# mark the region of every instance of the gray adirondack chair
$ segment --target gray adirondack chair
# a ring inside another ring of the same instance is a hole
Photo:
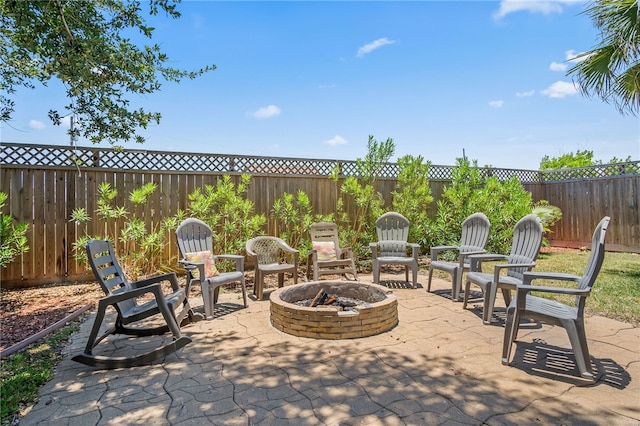
[[[582,378],[594,381],[595,377],[591,364],[584,323],[584,310],[586,299],[589,295],[601,268],[605,253],[605,237],[610,219],[607,215],[600,221],[593,233],[591,251],[583,276],[564,273],[544,272],[525,272],[523,278],[523,282],[517,286],[516,294],[507,310],[507,317],[503,344],[502,363],[508,366],[512,346],[517,337],[521,318],[529,318],[565,328],[576,359],[576,364]],[[574,305],[569,305],[549,299],[533,295],[530,292],[538,292],[550,294],[576,295]],[[533,280],[556,280],[572,282],[578,285],[574,288],[555,287],[538,285],[532,285]]]
[[[252,258],[255,269],[254,290],[254,294],[258,300],[262,300],[263,296],[265,275],[274,274],[278,274],[278,286],[283,288],[284,282],[284,274],[287,273],[291,274],[295,283],[297,283],[298,275],[297,276],[299,257],[299,252],[291,247],[283,240],[277,237],[265,236],[261,236],[250,239],[246,243],[246,251],[248,256]]]
[[[307,277],[317,281],[321,275],[344,275],[351,274],[357,281],[358,277],[351,248],[341,248],[339,242],[338,226],[334,223],[328,222],[321,222],[310,225],[310,236],[312,244],[314,247],[307,257]],[[317,248],[321,245],[326,245],[332,255],[323,257],[321,252]]]
[[[408,242],[408,236],[410,223],[408,219],[396,212],[387,212],[378,218],[375,223],[378,241],[370,244],[372,255],[373,282],[377,284],[380,280],[380,266],[386,264],[399,264],[405,266],[405,279],[409,283],[409,270],[412,270],[412,285],[414,289],[417,285],[418,259],[420,247],[419,244]],[[407,254],[407,249],[411,249],[411,255]]]
[[[468,301],[471,283],[482,288],[484,298],[483,317],[483,324],[489,324],[492,318],[497,290],[501,289],[507,307],[511,301],[511,291],[516,289],[517,285],[522,283],[523,273],[530,270],[534,267],[543,238],[543,228],[539,217],[534,214],[529,214],[520,219],[516,224],[514,228],[511,251],[509,255],[491,254],[482,254],[469,256],[470,270],[467,275],[465,285],[463,309],[466,309]],[[482,273],[481,262],[488,260],[506,260],[507,264],[495,264],[493,273]],[[502,270],[506,270],[506,275],[501,275]]]
[[[206,318],[214,318],[214,307],[218,299],[219,291],[221,286],[237,282],[241,284],[244,306],[248,307],[244,271],[244,256],[228,254],[213,254],[212,229],[203,221],[193,218],[189,218],[182,221],[176,230],[177,243],[180,253],[181,259],[179,263],[184,266],[187,278],[187,285],[186,292],[188,297],[190,293],[190,287],[195,284],[201,287]],[[235,271],[222,272],[215,276],[211,277],[206,276],[203,262],[195,262],[187,260],[188,254],[210,251],[214,260],[229,260],[235,262]],[[198,270],[197,276],[193,273]]]
[[[102,369],[122,368],[145,365],[162,358],[191,342],[191,338],[181,333],[180,325],[188,320],[194,322],[198,319],[193,313],[186,297],[184,289],[180,288],[175,273],[168,273],[133,282],[129,282],[117,260],[111,242],[104,240],[90,240],[86,246],[88,260],[97,280],[106,295],[99,300],[95,319],[84,352],[73,357],[74,361]],[[140,336],[160,335],[169,331],[173,334],[173,341],[158,348],[129,357],[113,357],[93,354],[93,349],[110,334],[122,334]],[[117,312],[116,322],[99,336],[105,317],[106,309],[112,305]],[[163,317],[164,325],[146,325],[130,326],[159,314]],[[167,280],[171,285],[172,293],[164,294],[160,284]],[[153,300],[139,299],[143,294],[153,294]],[[183,307],[177,316],[175,312],[179,307]]]
[[[468,256],[478,254],[486,253],[485,247],[487,243],[490,230],[490,222],[484,213],[474,213],[465,219],[462,225],[462,232],[459,246],[436,246],[430,248],[431,262],[429,268],[429,273],[427,291],[430,292],[433,270],[441,270],[451,274],[452,294],[452,299],[458,302],[462,284],[462,278],[464,271],[469,271],[469,263]],[[446,251],[458,251],[458,262],[453,262],[439,260],[438,255]]]

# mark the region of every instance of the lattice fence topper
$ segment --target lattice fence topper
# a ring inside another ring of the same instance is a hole
[[[226,173],[244,173],[255,175],[276,174],[314,176],[328,176],[338,167],[339,176],[358,176],[357,161],[352,161],[245,156],[199,153],[153,151],[143,150],[61,146],[11,143],[1,143],[0,148],[0,165],[94,168],[126,170]],[[480,168],[485,177],[494,176],[501,180],[506,180],[515,176],[521,183],[531,183],[632,175],[640,175],[640,160],[622,163],[546,171],[493,168]],[[430,165],[429,180],[451,180],[453,166]],[[384,178],[397,178],[399,169],[396,163],[387,163],[382,165],[377,177]]]

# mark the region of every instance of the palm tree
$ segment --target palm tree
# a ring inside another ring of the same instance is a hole
[[[589,97],[596,95],[606,102],[614,104],[622,115],[629,114],[637,116],[640,111],[640,24],[638,4],[638,0],[595,0],[585,12],[589,15],[594,22],[595,27],[601,30],[602,39],[599,45],[592,50],[579,55],[573,59],[581,61],[567,71],[567,76],[574,75],[583,94]]]

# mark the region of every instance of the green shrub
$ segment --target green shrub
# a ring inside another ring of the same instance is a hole
[[[431,163],[429,162],[423,163],[423,159],[421,156],[415,157],[408,155],[398,159],[399,174],[396,190],[392,192],[392,210],[404,215],[410,222],[409,237],[409,242],[417,242],[427,233],[428,217],[429,207],[433,200],[430,189],[428,176]]]
[[[27,223],[19,223],[15,224],[11,215],[2,214],[0,221],[0,267],[4,267],[11,263],[15,258],[25,252],[29,250],[26,237],[27,227]],[[4,208],[8,196],[5,192],[0,192],[0,209]]]
[[[132,217],[126,207],[115,205],[118,192],[110,183],[104,182],[98,186],[98,205],[94,213],[100,222],[97,227],[102,229],[101,233],[92,235],[87,232],[87,224],[91,219],[91,215],[83,208],[75,209],[72,213],[70,221],[82,226],[84,224],[84,235],[76,240],[72,246],[74,256],[77,262],[87,264],[85,245],[92,239],[105,239],[113,242],[117,247],[118,260],[126,275],[132,280],[158,273],[169,268],[161,264],[161,253],[166,244],[165,237],[166,232],[174,223],[170,220],[163,220],[159,222],[150,221],[148,226],[144,218]],[[129,200],[134,207],[145,205],[150,195],[154,193],[157,188],[157,184],[150,182],[132,191],[129,195]]]
[[[376,183],[380,170],[389,161],[395,150],[395,144],[391,138],[379,143],[373,136],[369,136],[366,158],[356,160],[357,176],[348,176],[340,187],[340,191],[346,198],[351,200],[355,208],[354,223],[345,222],[346,215],[344,211],[344,202],[339,202],[336,207],[336,216],[340,222],[338,223],[340,227],[350,231],[344,231],[341,235],[350,237],[345,246],[351,247],[358,257],[367,255],[369,242],[375,241],[375,221],[383,212],[384,199],[376,188]],[[337,181],[337,171],[330,177]]]
[[[459,243],[462,223],[466,217],[476,212],[483,212],[488,218],[491,224],[491,229],[487,246],[488,251],[498,253],[509,253],[513,237],[513,227],[524,216],[533,212],[535,207],[530,194],[515,177],[502,181],[493,176],[484,178],[475,160],[472,165],[467,159],[458,158],[452,174],[452,183],[444,189],[442,197],[438,202],[436,218],[428,224],[429,231],[421,242],[425,246],[446,245],[455,245]],[[539,203],[540,212],[544,211],[551,214],[541,216],[544,220],[543,225],[548,229],[558,217],[558,212],[550,213],[553,208],[546,203]]]
[[[314,222],[313,209],[308,196],[304,191],[299,190],[296,197],[289,193],[284,193],[281,199],[275,200],[272,211],[272,218],[275,224],[275,233],[292,247],[298,249],[304,258],[310,248],[310,244],[308,236],[308,232],[310,225]]]
[[[229,175],[225,175],[217,181],[216,186],[206,185],[204,190],[198,188],[188,196],[189,204],[186,212],[179,212],[178,219],[187,216],[197,218],[208,224],[213,229],[213,247],[214,253],[225,254],[238,254],[244,251],[246,241],[258,234],[262,227],[266,222],[265,215],[254,215],[254,204],[246,196],[251,179],[250,175],[242,174],[238,185],[234,184]]]

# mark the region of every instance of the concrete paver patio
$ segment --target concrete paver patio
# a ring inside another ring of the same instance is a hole
[[[155,365],[125,369],[101,371],[71,361],[70,356],[82,351],[93,317],[74,335],[67,358],[57,367],[54,378],[41,391],[39,403],[21,420],[20,424],[89,425],[93,424],[250,425],[429,425],[437,424],[492,425],[529,424],[640,425],[640,328],[598,316],[588,317],[586,326],[592,360],[599,378],[594,385],[579,379],[565,330],[535,323],[522,325],[511,367],[500,363],[504,327],[500,321],[488,326],[481,323],[481,301],[474,302],[470,311],[449,299],[450,283],[435,279],[430,293],[425,292],[426,276],[419,275],[419,289],[405,288],[399,275],[382,273],[382,284],[392,288],[398,300],[399,324],[393,330],[376,336],[349,340],[317,340],[291,336],[274,329],[269,323],[269,301],[250,300],[248,309],[240,308],[242,296],[232,293],[221,294],[215,319],[186,326],[184,332],[192,336],[193,342]],[[116,353],[126,353],[145,344],[155,347],[160,342],[111,335],[106,341]],[[360,280],[371,283],[371,276],[363,275]],[[504,308],[496,314],[504,318]]]

